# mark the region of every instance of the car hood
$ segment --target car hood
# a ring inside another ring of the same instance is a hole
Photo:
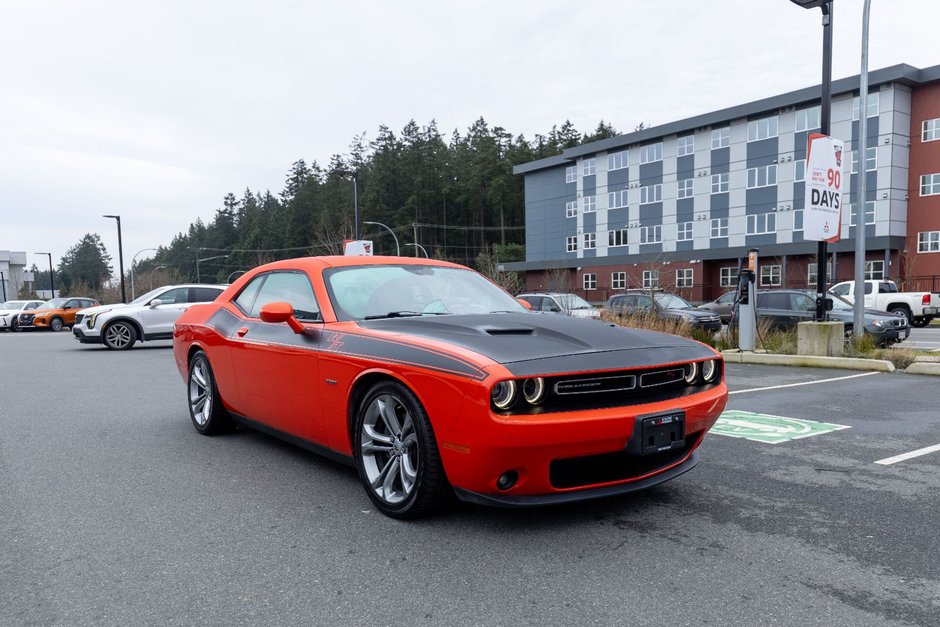
[[[107,311],[117,308],[125,307],[128,305],[121,303],[116,304],[108,305],[101,305],[85,308],[77,311],[83,315],[90,315]]]
[[[554,373],[641,367],[716,357],[716,352],[704,345],[678,336],[643,330],[626,328],[597,320],[563,316],[540,316],[529,313],[429,316],[360,321],[358,326],[379,333],[427,339],[456,346],[472,351],[504,365],[516,376],[530,376]]]
[[[25,311],[29,311],[31,310],[13,309],[0,309],[0,315],[6,315],[23,313]]]

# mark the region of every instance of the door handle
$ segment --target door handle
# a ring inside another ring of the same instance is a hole
[[[249,330],[248,327],[240,327],[236,332],[238,336],[239,337],[243,337],[247,334]]]

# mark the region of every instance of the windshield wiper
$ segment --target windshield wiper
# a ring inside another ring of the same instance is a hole
[[[421,312],[406,310],[399,311],[392,311],[384,314],[365,316],[363,320],[385,319],[390,318],[413,317],[418,317],[426,315],[447,315],[451,312]]]

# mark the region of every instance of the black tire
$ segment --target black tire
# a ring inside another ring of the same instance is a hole
[[[932,319],[924,317],[916,318],[910,321],[911,326],[917,328],[924,328],[930,325]]]
[[[444,471],[434,433],[426,412],[416,397],[406,387],[394,382],[383,382],[375,385],[366,393],[357,411],[353,434],[353,451],[360,478],[368,496],[377,509],[388,516],[400,519],[412,519],[434,513],[444,506],[451,491]]]
[[[137,339],[137,332],[135,327],[131,323],[119,320],[107,325],[102,331],[102,342],[108,349],[115,350],[126,350],[131,348],[135,343]]]
[[[194,354],[189,363],[189,372],[187,382],[187,397],[190,416],[193,424],[197,431],[204,435],[215,435],[230,430],[233,424],[231,418],[222,403],[211,366],[205,353],[200,350]]]
[[[51,319],[49,326],[50,330],[54,332],[59,332],[64,328],[63,320],[58,316]]]
[[[903,314],[909,326],[912,322],[912,315],[910,310],[905,306],[893,306],[888,309],[889,313],[898,314]]]
[[[11,321],[10,328],[11,332],[18,332],[20,331],[18,319],[15,315]]]

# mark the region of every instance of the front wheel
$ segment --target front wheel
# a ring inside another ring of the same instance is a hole
[[[107,348],[113,350],[126,350],[132,347],[136,341],[136,331],[134,327],[128,323],[121,321],[110,324],[104,331],[104,343]]]
[[[50,329],[54,332],[60,332],[64,325],[62,319],[58,317],[54,317],[50,322]]]
[[[449,489],[433,430],[426,412],[416,397],[404,386],[392,381],[374,385],[365,396],[359,408],[354,429],[354,453],[360,477],[370,499],[381,512],[389,516],[402,519],[416,518],[433,512],[443,505]]]
[[[213,372],[206,355],[203,351],[198,351],[189,362],[188,393],[188,402],[191,419],[196,430],[205,435],[212,435],[229,430],[231,426],[231,419],[222,404],[215,381]]]

